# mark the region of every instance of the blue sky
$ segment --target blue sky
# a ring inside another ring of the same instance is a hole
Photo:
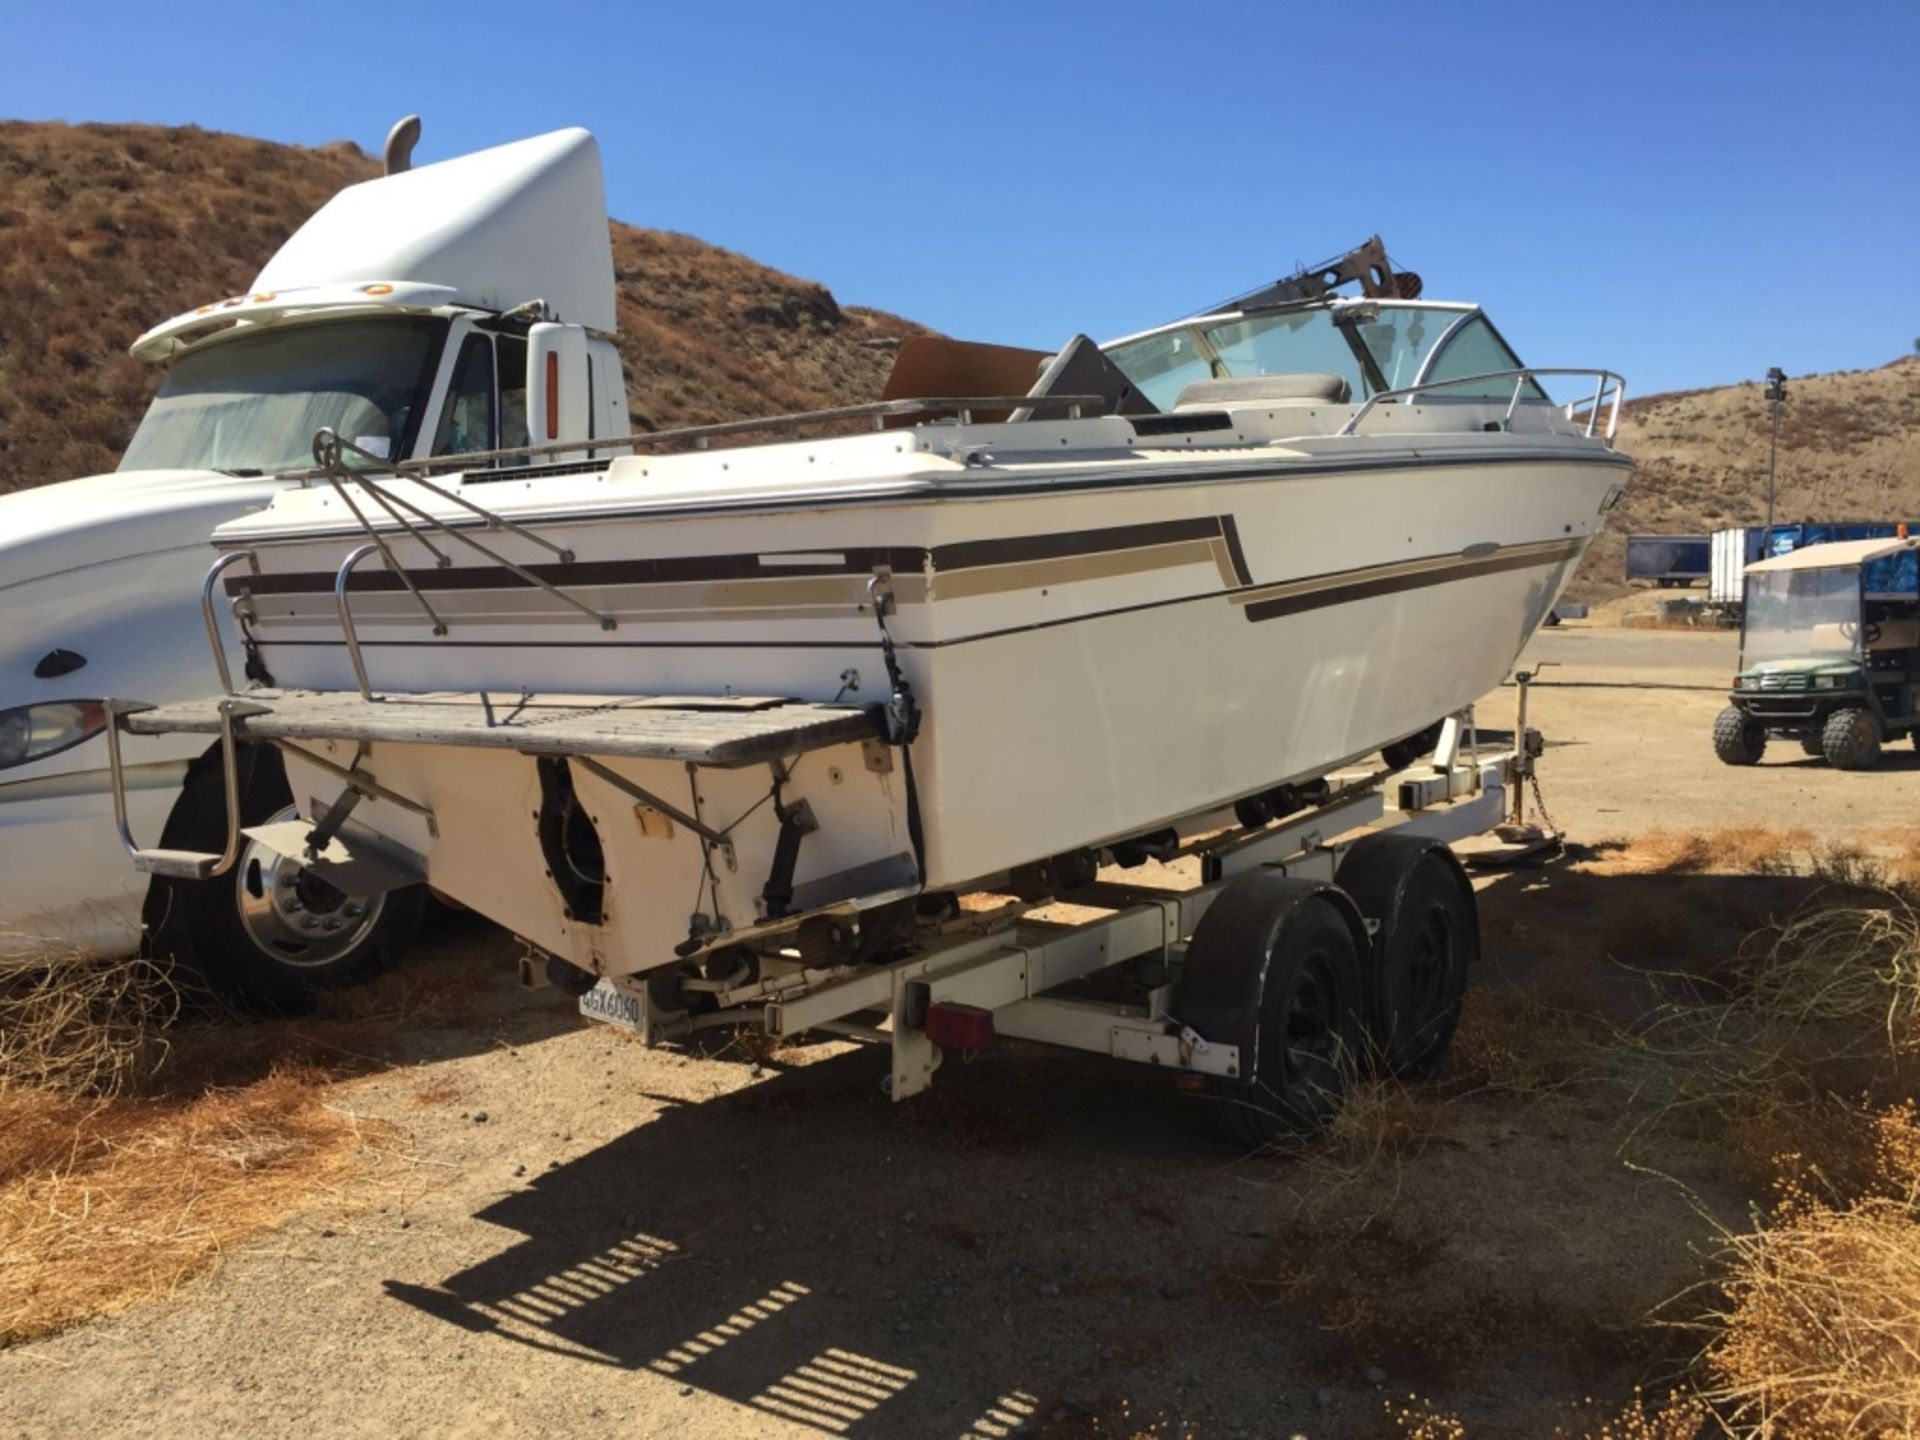
[[[1101,339],[1185,313],[1379,233],[1436,297],[1480,300],[1531,363],[1609,365],[1639,392],[1878,364],[1911,350],[1920,324],[1920,2],[1838,4],[1230,4],[686,4],[111,4],[14,6],[0,113],[27,118],[187,123],[304,144],[351,138],[372,152],[399,113],[424,114],[423,161],[573,123],[600,136],[614,216],[699,236],[828,285],[843,302],[881,306],[965,338],[1048,346],[1082,329]]]

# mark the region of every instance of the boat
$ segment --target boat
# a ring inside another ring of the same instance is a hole
[[[797,946],[801,958],[878,954],[893,926],[976,888],[1057,894],[1098,867],[1169,854],[1197,824],[1258,825],[1297,806],[1322,778],[1380,749],[1422,739],[1502,681],[1620,497],[1630,463],[1612,447],[1625,382],[1609,371],[1526,367],[1478,305],[1429,301],[1375,240],[1339,261],[1103,346],[1080,336],[1051,356],[935,341],[903,348],[888,398],[838,411],[403,463],[324,431],[304,482],[218,529],[206,598],[232,606],[243,626],[253,688],[152,710],[119,703],[112,734],[192,731],[281,747],[301,815],[267,837],[365,888],[418,880],[501,923],[584,978],[694,972],[717,953]],[[122,830],[140,865],[206,875],[226,857],[146,850]],[[1019,376],[1020,387],[956,388],[967,375]],[[1547,389],[1569,380],[1581,398],[1562,404]]]

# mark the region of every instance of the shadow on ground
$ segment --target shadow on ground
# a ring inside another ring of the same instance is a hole
[[[1031,1052],[952,1068],[932,1092],[896,1109],[879,1097],[876,1056],[857,1052],[826,1057],[700,1105],[669,1106],[654,1120],[480,1211],[474,1218],[520,1237],[497,1255],[434,1283],[389,1280],[390,1295],[448,1323],[581,1360],[583,1391],[595,1366],[647,1370],[767,1413],[836,1433],[996,1435],[1037,1414],[1043,1384],[1102,1394],[1124,1393],[1138,1358],[1214,1310],[1195,1275],[1166,1250],[1176,1187],[1230,1185],[1230,1159],[1199,1129],[1197,1108],[1160,1076]]]

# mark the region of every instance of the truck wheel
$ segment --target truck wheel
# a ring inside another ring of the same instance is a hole
[[[1737,707],[1730,705],[1719,712],[1714,725],[1713,738],[1715,753],[1722,762],[1729,765],[1748,766],[1758,763],[1764,754],[1767,738],[1766,728]]]
[[[1459,1021],[1470,971],[1480,955],[1477,903],[1470,883],[1451,853],[1433,842],[1387,833],[1363,838],[1345,856],[1336,879],[1370,921],[1377,922],[1364,984],[1367,1037],[1373,1059],[1387,1073],[1409,1078],[1432,1071],[1446,1051]]]
[[[1843,771],[1873,768],[1880,759],[1881,739],[1879,724],[1872,714],[1863,708],[1849,707],[1834,711],[1826,720],[1821,737],[1822,749],[1828,764]]]
[[[1235,1079],[1210,1078],[1210,1112],[1220,1131],[1233,1144],[1250,1149],[1323,1127],[1338,1111],[1350,1086],[1363,1041],[1359,951],[1352,923],[1329,896],[1301,891],[1306,882],[1258,871],[1232,884],[1202,918],[1188,949],[1183,991],[1192,990],[1195,1004],[1182,1003],[1184,1017],[1210,1039],[1234,1034],[1249,1072]]]
[[[256,841],[244,838],[238,860],[226,874],[202,881],[167,880],[159,922],[150,927],[153,950],[180,963],[223,997],[251,1010],[291,1014],[307,1008],[320,991],[364,981],[395,963],[415,938],[424,913],[427,893],[422,885],[370,896],[349,896]],[[217,754],[193,767],[165,833],[167,847],[221,851],[227,832],[222,769]],[[292,817],[295,811],[280,756],[268,746],[244,745],[238,763],[242,825],[252,826]]]
[[[1421,732],[1380,748],[1380,753],[1390,769],[1399,770],[1432,753],[1438,744],[1444,723],[1444,719],[1434,722]]]
[[[1814,730],[1801,733],[1798,737],[1798,743],[1805,754],[1817,758],[1824,758],[1825,754],[1821,732]]]

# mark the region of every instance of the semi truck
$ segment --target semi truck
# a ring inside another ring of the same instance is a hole
[[[105,737],[109,698],[185,699],[221,684],[215,659],[260,682],[269,678],[224,615],[210,652],[202,620],[213,529],[292,486],[325,484],[302,449],[321,426],[395,460],[579,440],[581,458],[631,428],[616,331],[614,275],[599,151],[590,133],[571,128],[415,169],[416,116],[389,136],[383,176],[344,188],[293,234],[243,293],[209,300],[146,331],[131,353],[161,369],[157,392],[115,472],[0,496],[0,774],[0,934],[110,957],[154,945],[242,1002],[294,1006],[319,987],[357,979],[395,959],[418,927],[426,897],[416,889],[356,896],[319,881],[297,861],[250,840],[229,872],[205,882],[146,876],[129,867],[115,837]],[[231,787],[206,742],[173,735],[127,740],[125,806],[136,829],[188,850],[226,832],[230,803],[249,827],[295,812],[276,751],[252,746]],[[514,468],[482,457],[505,483]]]
[[[1625,577],[1628,581],[1650,581],[1662,588],[1691,586],[1695,581],[1709,579],[1711,536],[1704,534],[1677,535],[1630,535],[1627,541]]]

